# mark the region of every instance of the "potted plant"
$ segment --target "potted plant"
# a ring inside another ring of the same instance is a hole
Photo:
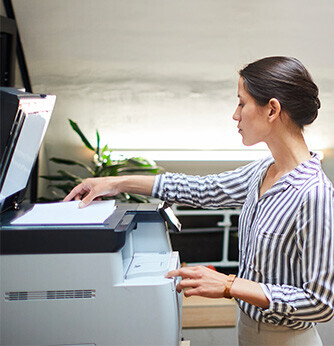
[[[42,178],[52,182],[48,188],[52,188],[53,198],[40,198],[39,202],[54,201],[61,200],[66,195],[77,185],[83,181],[86,177],[95,177],[114,176],[134,174],[159,174],[163,169],[154,162],[141,157],[135,157],[127,158],[121,155],[116,157],[112,150],[106,145],[100,148],[100,136],[98,131],[96,131],[96,148],[93,147],[81,130],[76,122],[69,119],[69,122],[72,128],[80,137],[85,147],[91,151],[93,155],[91,167],[81,162],[69,159],[51,157],[50,161],[54,163],[69,166],[79,166],[82,170],[84,177],[79,176],[72,173],[67,170],[59,169],[56,175],[40,176]],[[128,202],[141,202],[148,203],[149,199],[140,195],[126,193],[122,193],[112,198]]]

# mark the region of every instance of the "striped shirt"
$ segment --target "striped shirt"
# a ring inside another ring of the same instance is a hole
[[[269,309],[262,309],[238,299],[238,303],[242,311],[256,321],[277,325],[281,325],[300,330],[310,328],[315,322],[325,322],[333,318],[334,298],[334,193],[333,186],[322,170],[320,160],[316,154],[312,154],[312,158],[285,175],[259,198],[259,189],[269,167],[274,161],[273,157],[253,162],[236,170],[203,177],[168,173],[156,177],[151,195],[171,203],[177,203],[195,207],[210,208],[242,207],[239,222],[239,277],[259,282],[270,302]]]

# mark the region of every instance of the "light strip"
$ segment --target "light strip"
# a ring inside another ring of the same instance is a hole
[[[122,156],[127,158],[134,157],[143,157],[149,160],[160,161],[252,161],[270,156],[270,152],[267,150],[201,150],[140,150],[137,151],[133,150],[114,150],[112,153],[116,160],[117,159]],[[324,156],[323,151],[314,151],[319,155],[322,160]]]

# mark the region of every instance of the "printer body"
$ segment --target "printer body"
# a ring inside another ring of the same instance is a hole
[[[182,317],[182,295],[176,292],[177,279],[164,278],[166,273],[180,266],[178,253],[172,251],[169,237],[168,226],[178,231],[181,227],[173,218],[171,209],[163,204],[134,204],[116,203],[116,209],[103,223],[89,224],[16,224],[11,222],[27,212],[35,205],[17,202],[17,191],[8,189],[8,183],[3,183],[1,199],[2,205],[0,239],[1,254],[0,259],[0,345],[178,345],[181,339]],[[0,168],[10,173],[10,159],[8,164]],[[11,156],[13,161],[16,147],[13,147]],[[19,185],[21,197],[23,188]]]

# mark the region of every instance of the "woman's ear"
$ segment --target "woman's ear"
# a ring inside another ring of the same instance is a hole
[[[271,98],[268,103],[269,109],[269,122],[273,122],[275,120],[280,116],[281,112],[281,105],[277,98]]]

